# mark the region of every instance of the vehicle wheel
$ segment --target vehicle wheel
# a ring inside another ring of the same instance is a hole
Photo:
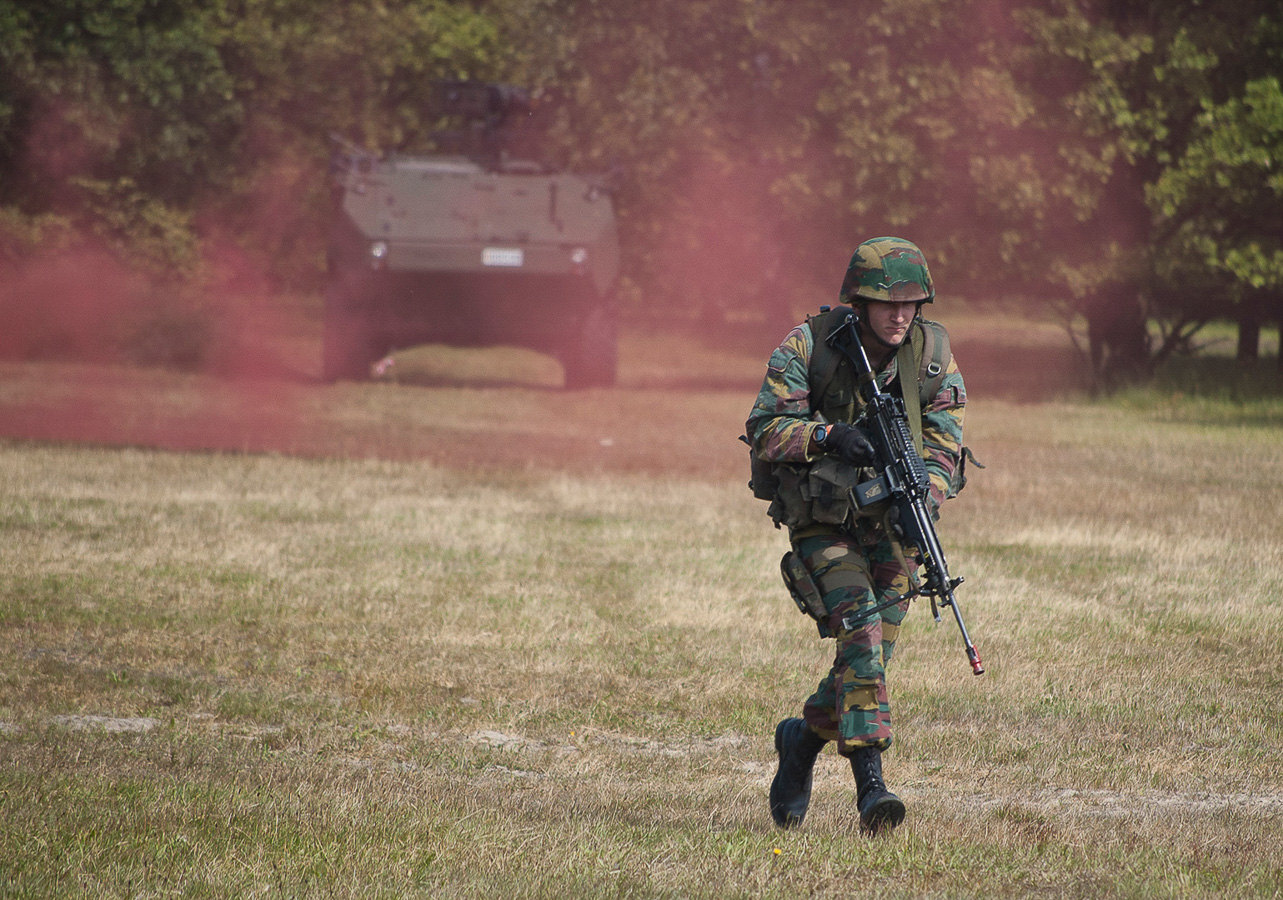
[[[594,309],[584,322],[574,343],[566,348],[560,356],[564,371],[564,381],[566,389],[577,389],[614,386],[617,376],[617,325],[614,304],[604,304]]]
[[[375,351],[372,330],[366,316],[356,309],[350,299],[354,293],[345,281],[337,281],[326,287],[322,342],[322,380],[331,383],[340,379],[363,380],[370,378],[369,366],[374,361]]]

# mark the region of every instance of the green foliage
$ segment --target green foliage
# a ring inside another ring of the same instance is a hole
[[[944,284],[977,296],[1047,296],[1064,299],[1066,313],[1109,319],[1098,307],[1147,297],[1154,312],[1184,309],[1193,294],[1187,272],[1179,283],[1164,266],[1189,257],[1189,240],[1207,243],[1215,223],[1190,223],[1178,242],[1163,227],[1155,185],[1180,163],[1194,193],[1216,190],[1215,180],[1183,159],[1209,103],[1229,105],[1279,52],[1279,16],[1268,4],[1190,3],[1117,7],[1089,1],[1017,4],[1009,13],[980,2],[866,3],[858,15],[858,41],[851,41],[852,12],[823,2],[741,3],[725,0],[640,9],[602,3],[511,0],[489,4],[519,52],[519,73],[574,95],[577,116],[601,128],[568,130],[564,141],[573,162],[618,159],[628,176],[621,196],[632,272],[653,288],[649,300],[704,301],[683,252],[715,272],[714,282],[741,295],[765,272],[782,265],[788,282],[835,265],[852,243],[873,233],[908,232],[928,248]],[[1273,252],[1263,241],[1279,230],[1259,215],[1254,225],[1225,197],[1228,220],[1253,232],[1239,247],[1216,242],[1220,266],[1261,286]],[[1259,129],[1240,133],[1243,151],[1260,165],[1278,165],[1279,151]],[[1223,282],[1212,294],[1222,313],[1238,298]],[[1216,283],[1206,250],[1195,263],[1203,282]],[[735,239],[726,247],[717,239],[728,229]],[[1201,128],[1219,134],[1220,124],[1209,120]]]
[[[52,213],[26,215],[11,207],[0,206],[0,261],[11,264],[18,259],[44,252],[62,252],[74,241],[74,228],[69,218]]]
[[[499,51],[495,26],[468,5],[434,0],[392,0],[356,5],[334,0],[319,3],[308,0],[228,0],[218,17],[226,35],[223,53],[238,94],[246,97],[253,126],[275,139],[324,157],[326,134],[336,132],[376,149],[400,149],[423,140],[432,121],[431,92],[434,78],[493,75]]]
[[[1100,183],[1109,191],[1087,210],[1093,233],[1102,237],[1121,233],[1109,223],[1113,215],[1130,217],[1123,245],[1131,251],[1100,272],[1099,284],[1122,283],[1149,300],[1154,313],[1185,321],[1230,316],[1247,289],[1275,286],[1274,255],[1281,231],[1277,169],[1283,161],[1283,114],[1278,101],[1277,65],[1283,57],[1283,23],[1274,4],[1251,2],[1239,4],[1185,2],[1134,6],[1125,12],[1091,16],[1093,3],[1068,4],[1060,15],[1030,15],[1048,57],[1064,56],[1076,63],[1077,86],[1065,95],[1072,113],[1083,123],[1079,136],[1099,136],[1109,176]]]
[[[426,132],[428,91],[434,77],[484,73],[497,54],[495,28],[466,5],[426,0],[361,5],[270,0],[187,0],[159,3],[154,0],[55,0],[0,13],[0,203],[12,205],[11,218],[57,213],[72,217],[80,228],[137,261],[183,268],[192,275],[198,240],[235,240],[251,251],[261,266],[297,275],[305,268],[290,260],[305,256],[315,278],[317,221],[324,218],[326,134],[338,131],[384,149],[405,144]]]
[[[158,4],[149,0],[119,0],[106,4],[69,0],[30,7],[27,16],[31,58],[25,77],[8,86],[12,105],[23,110],[22,154],[13,167],[26,189],[25,203],[40,202],[54,207],[74,205],[76,195],[62,196],[60,180],[72,175],[132,179],[162,202],[187,202],[200,192],[224,188],[233,168],[235,142],[242,126],[241,109],[224,68],[202,4],[187,2]]]
[[[1248,82],[1243,93],[1218,104],[1209,99],[1194,122],[1192,135],[1181,156],[1149,187],[1148,198],[1173,235],[1169,263],[1169,277],[1189,276],[1191,268],[1245,288],[1283,288],[1283,169],[1283,93],[1276,75]]]
[[[129,177],[121,177],[112,182],[77,176],[70,181],[83,193],[84,210],[99,237],[160,275],[172,272],[192,271],[197,262],[197,250],[191,225],[192,216],[143,190]]]

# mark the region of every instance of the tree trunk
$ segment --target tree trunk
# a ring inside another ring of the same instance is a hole
[[[1276,372],[1283,380],[1283,290],[1275,289],[1270,294],[1263,305],[1267,312],[1263,317],[1272,320],[1276,325],[1278,332],[1278,346],[1276,356]]]
[[[1087,320],[1091,371],[1093,390],[1111,390],[1122,383],[1141,380],[1153,373],[1144,310],[1135,291],[1121,285],[1109,287],[1088,298],[1080,308]]]
[[[1238,324],[1238,337],[1236,355],[1236,361],[1240,367],[1248,368],[1254,365],[1259,359],[1259,350],[1262,321],[1258,311],[1246,310],[1240,316]]]

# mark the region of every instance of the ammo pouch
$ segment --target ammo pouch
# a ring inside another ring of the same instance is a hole
[[[887,496],[884,485],[879,489],[880,483],[872,469],[851,467],[830,456],[825,456],[810,464],[776,464],[773,471],[778,485],[769,512],[775,521],[792,529],[817,524],[840,526],[849,525],[856,518],[882,519],[889,502],[878,498]],[[858,502],[853,505],[853,496]]]
[[[770,501],[775,500],[778,487],[778,481],[774,470],[775,464],[758,458],[751,448],[750,444],[750,456],[751,472],[749,486],[755,498]],[[741,437],[742,442],[749,443],[747,437]]]

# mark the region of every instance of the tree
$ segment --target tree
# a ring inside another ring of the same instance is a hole
[[[1180,154],[1150,187],[1149,198],[1156,211],[1165,240],[1159,247],[1158,274],[1167,284],[1206,284],[1207,292],[1190,299],[1191,315],[1236,317],[1240,323],[1239,359],[1245,363],[1256,358],[1260,325],[1267,315],[1283,320],[1283,140],[1283,98],[1278,77],[1270,75],[1246,83],[1242,94],[1218,103],[1208,98],[1192,124],[1190,140]]]
[[[1283,62],[1283,17],[1269,0],[876,0],[854,6],[821,0],[691,0],[685,3],[623,4],[600,0],[376,0],[359,6],[332,0],[23,0],[0,7],[0,253],[13,254],[82,233],[161,269],[194,268],[228,245],[282,282],[303,285],[318,274],[328,188],[323,174],[331,132],[375,150],[428,149],[437,123],[432,83],[445,76],[509,80],[556,104],[547,152],[567,168],[615,172],[626,272],[645,308],[705,321],[708,332],[726,331],[747,315],[777,332],[795,304],[830,300],[853,244],[880,233],[900,233],[922,242],[942,283],[977,297],[1031,297],[1087,324],[1087,356],[1100,382],[1145,372],[1188,345],[1202,322],[1238,318],[1247,355],[1254,323],[1280,314],[1280,67]]]
[[[119,248],[127,245],[153,261],[173,265],[189,261],[191,245],[186,236],[192,202],[202,190],[229,183],[241,110],[197,2],[158,3],[147,0],[118,0],[110,5],[66,0],[52,3],[24,3],[10,9],[3,34],[5,69],[0,166],[4,188],[0,200],[30,215],[59,214],[71,217],[85,232]]]
[[[340,0],[69,0],[8,4],[0,12],[0,202],[10,209],[9,221],[57,213],[73,218],[80,231],[156,268],[190,267],[198,261],[197,239],[210,233],[254,235],[244,245],[270,248],[263,260],[317,255],[296,245],[326,202],[323,172],[328,133],[338,132],[383,149],[410,145],[428,131],[430,82],[442,76],[486,73],[498,54],[495,26],[468,5],[430,0],[385,0],[356,7]],[[272,228],[255,227],[261,216]]]
[[[563,87],[576,103],[572,126],[565,131],[572,162],[619,160],[627,178],[620,198],[635,275],[661,296],[708,305],[719,288],[726,307],[740,306],[755,282],[775,285],[759,292],[772,297],[780,284],[820,285],[825,300],[835,295],[841,268],[858,240],[892,231],[911,233],[932,247],[932,258],[945,274],[974,275],[991,291],[993,273],[1018,269],[1002,262],[1019,251],[1013,238],[1040,195],[1023,193],[1038,164],[1034,154],[997,160],[1002,144],[1034,110],[1007,70],[1007,44],[1019,35],[1017,25],[991,0],[865,3],[857,10],[818,0],[721,0],[643,7],[578,0],[506,0],[499,20],[521,32],[512,43],[536,49],[522,65],[532,76]],[[1001,225],[997,241],[975,241],[974,223]],[[693,271],[714,276],[703,289]]]
[[[1199,328],[1214,318],[1251,318],[1256,295],[1275,284],[1270,271],[1279,233],[1278,190],[1267,178],[1283,161],[1278,141],[1277,80],[1270,81],[1283,55],[1283,21],[1273,3],[1190,3],[1067,2],[1021,13],[1035,39],[1040,66],[1065,78],[1059,85],[1044,83],[1035,90],[1048,106],[1046,121],[1060,121],[1068,138],[1062,159],[1075,154],[1099,171],[1098,187],[1081,206],[1076,238],[1067,242],[1067,252],[1050,254],[1059,279],[1075,300],[1070,309],[1087,317],[1096,379],[1106,382],[1121,374],[1145,372],[1187,346]],[[1147,319],[1157,324],[1160,339],[1154,344],[1140,328]],[[1097,247],[1095,262],[1080,249]]]
[[[232,319],[227,306],[266,295],[276,288],[316,285],[322,275],[323,237],[330,199],[326,177],[329,133],[338,132],[385,149],[410,143],[426,130],[431,82],[439,77],[486,73],[497,55],[494,26],[470,5],[429,0],[385,0],[354,7],[340,0],[22,0],[0,5],[0,326],[9,353],[86,352],[91,341],[118,348],[92,351],[155,360],[158,333],[162,358],[196,360],[201,352],[189,349],[209,338],[208,318]],[[91,263],[104,276],[97,283],[74,277]],[[112,323],[110,336],[96,322]]]
[[[759,292],[775,249],[771,224],[779,219],[760,166],[765,149],[754,128],[768,91],[755,60],[764,52],[752,28],[751,5],[735,0],[707,0],[678,4],[622,4],[585,0],[506,0],[489,4],[513,45],[522,49],[510,74],[536,90],[554,94],[562,101],[560,115],[549,136],[559,161],[573,169],[615,171],[620,175],[617,193],[627,280],[646,287],[646,307],[684,305],[717,321],[725,308]]]

